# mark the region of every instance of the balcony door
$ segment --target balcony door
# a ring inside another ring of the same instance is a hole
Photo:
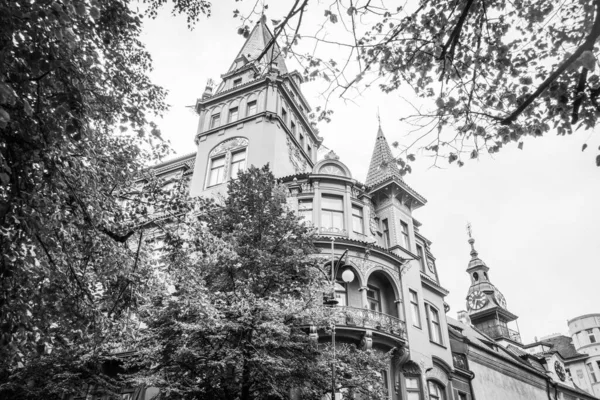
[[[381,312],[382,311],[381,306],[381,297],[380,290],[377,288],[372,286],[368,286],[367,291],[367,298],[368,308],[373,311]]]

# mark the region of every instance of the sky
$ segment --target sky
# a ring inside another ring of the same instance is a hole
[[[518,327],[525,343],[556,333],[568,334],[567,320],[587,313],[600,313],[598,298],[600,291],[600,169],[595,166],[593,152],[600,144],[598,132],[579,131],[570,136],[560,137],[551,132],[541,138],[526,138],[522,151],[510,145],[494,156],[484,155],[460,168],[453,164],[433,168],[431,158],[420,157],[405,181],[429,201],[413,214],[423,224],[419,231],[433,242],[432,248],[442,285],[451,292],[445,300],[452,307],[448,315],[455,318],[457,311],[466,309],[465,299],[470,283],[466,270],[470,257],[466,224],[471,223],[477,251],[490,269],[490,281],[505,295],[509,311],[519,316]],[[245,40],[236,32],[240,22],[232,17],[234,9],[255,4],[220,0],[213,9],[212,16],[201,20],[194,30],[189,30],[184,17],[172,17],[168,11],[161,12],[156,20],[146,22],[142,38],[154,60],[153,81],[170,91],[167,100],[172,108],[157,123],[174,148],[174,156],[195,152],[194,136],[197,128],[197,117],[189,107],[200,97],[209,78],[219,81],[221,75],[227,71]],[[378,128],[377,113],[389,144],[395,141],[407,145],[409,128],[399,120],[412,112],[405,92],[385,94],[373,87],[351,102],[334,99],[331,104],[334,110],[333,121],[318,125],[325,146],[333,150],[350,169],[355,179],[364,183]],[[321,95],[326,82],[318,80],[303,84],[302,91],[313,107],[324,104]],[[278,0],[267,9],[267,18],[280,19],[294,1]],[[319,10],[310,10],[304,19],[307,27],[322,20]],[[586,152],[580,151],[583,143],[590,144]],[[288,68],[294,69],[294,60],[288,60]]]

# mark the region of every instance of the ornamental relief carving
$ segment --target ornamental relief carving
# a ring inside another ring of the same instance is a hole
[[[388,277],[392,279],[398,291],[401,292],[401,283],[398,277],[398,269],[387,265],[372,261],[368,260],[365,256],[357,252],[355,256],[349,254],[348,259],[348,263],[356,268],[359,272],[361,276],[361,280],[366,283],[366,278],[373,272],[378,270],[387,272]]]
[[[222,142],[218,145],[210,152],[209,157],[213,157],[220,154],[243,147],[247,147],[249,142],[248,139],[241,137],[235,137]]]
[[[289,136],[286,136],[287,142],[289,159],[292,164],[294,168],[295,173],[301,173],[307,171],[308,165],[306,161],[295,144],[293,142]]]

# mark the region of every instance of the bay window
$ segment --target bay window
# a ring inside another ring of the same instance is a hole
[[[354,232],[362,234],[364,233],[363,224],[363,209],[361,206],[353,205],[352,208],[352,212],[353,230]]]
[[[321,226],[324,228],[332,228],[340,230],[344,230],[344,219],[343,198],[340,196],[326,195],[322,195],[321,204]]]
[[[312,223],[313,209],[313,203],[312,199],[303,199],[299,200],[299,210],[298,214],[303,217],[306,222]]]

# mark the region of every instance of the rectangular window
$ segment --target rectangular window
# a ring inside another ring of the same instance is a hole
[[[426,264],[425,253],[423,248],[421,245],[417,244],[416,246],[418,255],[420,256],[420,261],[419,259],[420,264],[420,268],[421,272],[426,272],[426,267],[425,269]]]
[[[239,172],[245,169],[246,163],[246,149],[242,150],[232,154],[231,160],[230,177],[232,179],[236,179]]]
[[[287,126],[287,112],[285,108],[282,108],[282,119],[285,125],[286,124]]]
[[[307,152],[310,158],[312,158],[312,148],[308,143],[307,148]]]
[[[589,374],[593,384],[598,382],[594,371],[593,366],[591,363],[587,363],[586,365],[588,369]]]
[[[235,108],[231,108],[229,111],[228,121],[229,123],[237,121],[238,117],[238,107],[233,107]]]
[[[381,308],[380,293],[379,289],[372,286],[368,286],[367,291],[367,299],[368,305],[370,310],[374,311],[381,312]]]
[[[402,241],[402,247],[406,249],[410,249],[409,242],[409,237],[408,224],[403,221],[400,221],[401,225]]]
[[[427,319],[429,330],[430,340],[438,344],[442,344],[442,335],[441,328],[438,311],[432,307],[426,304],[426,311]]]
[[[218,114],[214,114],[211,116],[210,125],[210,129],[216,128],[216,127],[220,126],[220,113],[216,113]]]
[[[363,224],[363,208],[359,206],[354,205],[353,204],[352,209],[353,231],[357,233],[363,234],[364,233]]]
[[[301,132],[299,135],[300,148],[304,148],[304,136]]]
[[[594,334],[592,329],[589,329],[585,331],[588,335],[588,338],[591,344],[592,343],[596,343],[595,335]]]
[[[256,101],[252,101],[247,103],[247,111],[246,116],[254,115],[256,113],[257,109],[257,103]]]
[[[421,328],[420,312],[419,309],[418,296],[416,292],[412,290],[409,290],[410,294],[411,312],[412,321],[414,326],[420,328]]]
[[[307,199],[303,200],[299,200],[299,215],[300,216],[304,217],[304,220],[308,222],[312,223],[313,209],[313,203],[312,199]]]
[[[344,226],[343,198],[339,196],[323,195],[321,203],[321,224],[323,228],[333,228],[343,230]]]
[[[224,175],[225,167],[225,155],[218,157],[211,160],[211,164],[209,172],[209,182],[208,186],[212,186],[217,185],[224,182],[225,174]]]
[[[407,400],[420,400],[420,387],[419,378],[417,377],[406,377],[405,379],[407,395]]]
[[[236,78],[238,79],[234,79],[233,83],[233,87],[237,87],[237,86],[241,85],[242,81],[242,78]]]
[[[389,227],[388,220],[383,218],[382,223],[382,227],[384,243],[385,248],[389,248],[391,246],[390,237]]]
[[[467,400],[467,394],[465,393],[460,392],[458,393],[459,397],[459,400]]]
[[[291,131],[294,136],[296,135],[296,126],[294,122],[292,120],[291,125]]]

